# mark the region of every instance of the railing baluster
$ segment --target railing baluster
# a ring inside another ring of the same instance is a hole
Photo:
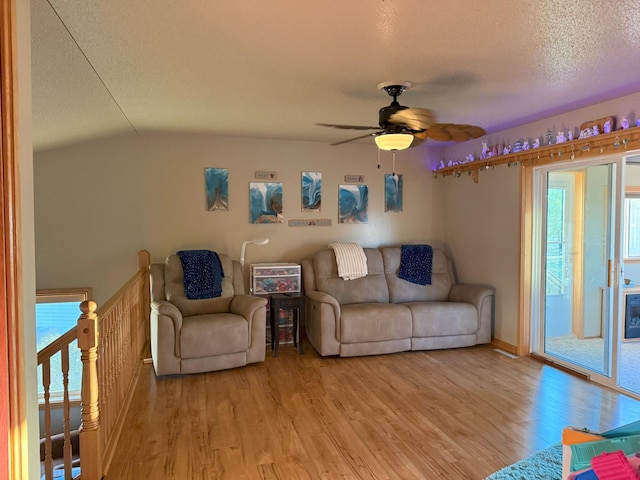
[[[72,450],[70,430],[70,411],[69,388],[69,345],[67,344],[61,351],[61,366],[63,378],[63,430],[64,434],[63,453],[65,480],[71,480],[72,466]]]
[[[42,379],[44,390],[44,419],[45,441],[45,461],[44,470],[46,480],[51,480],[53,476],[52,451],[51,432],[51,418],[50,395],[50,361],[48,358],[42,365]]]
[[[82,377],[82,411],[81,415],[82,421],[80,432],[81,449],[80,451],[82,480],[100,480],[102,476],[102,467],[101,444],[99,434],[98,383],[97,365],[98,325],[96,312],[97,304],[92,301],[83,301],[80,306],[82,313],[78,321],[78,345],[81,350],[81,358],[83,366]]]

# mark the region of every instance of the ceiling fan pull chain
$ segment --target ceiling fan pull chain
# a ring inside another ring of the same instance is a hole
[[[396,155],[396,151],[392,151],[392,174],[395,179],[395,165]]]
[[[377,149],[378,157],[378,161],[377,168],[380,169],[380,157],[381,153],[380,149]]]

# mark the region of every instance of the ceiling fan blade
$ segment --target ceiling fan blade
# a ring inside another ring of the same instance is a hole
[[[469,140],[470,135],[461,129],[459,125],[453,125],[446,128],[446,131],[451,135],[451,140],[459,142]]]
[[[397,111],[389,117],[389,122],[396,124],[403,124],[408,126],[412,130],[418,131],[427,129],[436,123],[436,117],[433,111],[421,108],[408,108]]]
[[[428,137],[426,131],[421,132],[413,133],[414,139],[411,144],[410,147],[411,148],[417,147],[426,141]]]
[[[441,141],[451,141],[451,136],[446,129],[441,126],[442,125],[437,125],[426,130],[428,137],[434,140]]]
[[[371,136],[375,136],[384,132],[378,131],[380,132],[374,132],[352,138],[334,143],[330,144],[331,146],[335,146],[339,145],[353,141],[363,138],[369,137]]]
[[[334,124],[320,123],[316,123],[316,125],[321,126],[339,129],[352,130],[373,130],[371,129],[379,130],[381,126],[368,126],[346,125]]]
[[[422,140],[426,140],[429,136],[428,134],[428,130],[424,130],[424,131],[417,132],[412,135],[414,135],[414,139]]]
[[[426,133],[428,137],[438,141],[458,141],[458,142],[480,137],[486,134],[486,133],[481,127],[463,124],[438,123],[427,129]]]
[[[471,138],[478,138],[482,136],[487,135],[486,134],[485,130],[480,127],[471,125],[464,129],[469,134]]]

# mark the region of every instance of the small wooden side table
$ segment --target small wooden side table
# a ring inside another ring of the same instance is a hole
[[[279,311],[282,310],[293,312],[293,332],[294,344],[299,350],[299,354],[304,354],[303,343],[303,339],[306,335],[304,319],[305,319],[305,296],[300,293],[277,293],[269,295],[270,315],[269,315],[271,331],[271,347],[276,358],[279,352]]]

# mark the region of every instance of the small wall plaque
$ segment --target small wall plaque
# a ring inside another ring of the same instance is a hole
[[[354,183],[362,183],[365,181],[365,177],[362,175],[345,175],[344,180],[345,182]]]
[[[277,174],[276,172],[264,171],[255,171],[255,179],[268,180],[273,180],[277,179]]]
[[[288,221],[288,225],[292,227],[307,226],[331,226],[332,222],[331,219],[292,219]]]

